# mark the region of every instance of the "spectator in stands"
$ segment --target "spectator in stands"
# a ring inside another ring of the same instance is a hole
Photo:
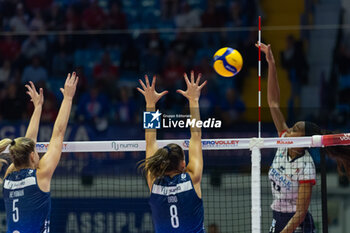
[[[176,14],[178,10],[179,6],[179,0],[161,0],[161,10],[163,19],[168,20],[168,19],[172,19]]]
[[[1,58],[3,59],[7,59],[13,62],[14,61],[18,58],[21,52],[21,46],[19,42],[12,36],[10,35],[6,35],[0,42],[0,50]]]
[[[225,25],[226,19],[226,15],[223,11],[219,11],[216,7],[215,1],[213,0],[208,0],[207,3],[207,8],[203,14],[201,16],[201,23],[202,27],[222,27]]]
[[[140,51],[135,45],[134,41],[129,41],[127,48],[123,51],[121,58],[121,70],[129,72],[138,72],[140,67]]]
[[[43,110],[44,114],[42,114],[41,118],[41,122],[52,123],[54,122],[56,118],[58,113],[57,108],[57,104],[56,99],[54,99],[48,98],[50,99],[45,99],[45,103],[43,106]]]
[[[33,12],[37,10],[45,10],[49,8],[52,3],[53,0],[25,0],[25,4],[31,12]]]
[[[185,69],[182,63],[180,58],[177,56],[175,52],[171,51],[170,51],[166,59],[165,66],[164,64],[163,76],[164,84],[167,89],[172,88],[177,88],[176,86],[180,80],[181,82],[182,80],[182,76],[185,72]]]
[[[345,75],[350,74],[350,65],[349,67],[350,61],[350,32],[346,33],[344,33],[344,37],[341,42],[337,53],[337,59],[336,63],[338,64],[339,70],[342,75]]]
[[[60,6],[57,3],[53,2],[49,10],[46,15],[46,25],[48,30],[60,30],[64,29],[64,13]]]
[[[18,88],[17,84],[10,82],[12,83],[8,83],[8,85],[4,90],[4,97],[0,102],[0,116],[5,120],[13,120],[11,121],[21,120],[26,109],[23,106],[24,98],[25,98]]]
[[[7,84],[10,79],[11,71],[11,62],[8,60],[4,60],[1,67],[0,68],[0,87],[1,89]]]
[[[231,125],[241,119],[246,109],[245,106],[244,102],[240,99],[235,89],[231,88],[227,88],[225,98],[221,104],[221,108],[223,112],[222,114],[222,118],[224,122],[228,125]]]
[[[33,56],[32,60],[31,65],[26,66],[24,69],[22,77],[22,83],[26,83],[30,81],[31,81],[34,83],[41,82],[45,82],[48,78],[47,70],[41,65],[41,62],[39,57],[37,56]]]
[[[39,38],[36,33],[32,32],[30,36],[23,42],[22,47],[22,54],[26,60],[30,59],[34,56],[38,56],[42,58],[45,58],[47,47],[46,41],[45,38]]]
[[[122,11],[121,3],[119,2],[112,2],[111,4],[109,13],[108,18],[108,25],[110,29],[126,29],[127,27],[127,19],[125,13],[123,12]]]
[[[106,50],[105,52],[102,56],[100,64],[96,64],[93,70],[93,74],[95,81],[99,82],[107,87],[109,86],[113,86],[118,77],[118,70],[117,66],[113,65],[112,61],[111,60],[110,55]]]
[[[65,18],[65,29],[68,31],[72,31],[80,29],[81,25],[81,18],[80,18],[78,13],[77,15],[73,7],[71,7],[71,6],[66,9]]]
[[[82,95],[78,103],[77,113],[79,121],[84,121],[84,122],[97,124],[102,120],[107,118],[109,114],[110,107],[109,102],[107,96],[103,93],[102,93],[100,89],[100,85],[93,85],[87,92]]]
[[[176,27],[181,28],[196,28],[201,26],[200,12],[199,11],[195,9],[191,9],[190,5],[185,1],[181,5],[180,13],[179,14],[175,16],[175,23]]]
[[[82,95],[83,94],[87,91],[89,87],[88,87],[89,85],[87,77],[86,78],[84,67],[80,66],[79,66],[74,69],[76,69],[76,73],[79,78],[79,83],[78,83],[76,96],[78,97],[77,99],[79,100]]]
[[[142,40],[145,41],[145,46],[146,50],[141,60],[142,64],[142,70],[146,72],[152,71],[156,74],[159,74],[161,70],[163,57],[164,50],[164,46],[163,42],[160,38],[158,33],[151,33],[146,35],[146,38]]]
[[[30,22],[29,27],[30,30],[35,31],[44,31],[46,28],[46,26],[40,10],[35,10],[34,12],[34,16]]]
[[[292,109],[296,101],[299,101],[301,88],[302,85],[307,83],[308,73],[308,64],[305,57],[303,49],[303,45],[302,41],[297,41],[293,35],[289,35],[286,39],[286,49],[281,52],[281,61],[282,65],[288,72],[289,79],[292,87],[291,93],[291,97],[289,101],[289,105]]]
[[[135,101],[131,98],[130,94],[130,90],[126,87],[121,87],[119,90],[119,99],[114,109],[115,109],[115,118],[117,122],[122,123],[130,123],[134,121],[136,110]]]
[[[209,225],[208,228],[208,233],[220,233],[219,228],[219,226],[215,223],[213,223]]]
[[[230,4],[228,15],[228,20],[226,24],[226,27],[241,27],[248,26],[248,21],[247,17],[242,11],[242,7],[240,2],[239,1],[235,1]],[[232,47],[237,47],[238,44],[246,38],[247,38],[248,32],[242,31],[238,31],[233,32],[230,32],[226,33],[226,41],[233,43]]]
[[[63,49],[53,54],[52,67],[51,72],[52,70],[52,76],[55,78],[60,78],[64,79],[66,75],[67,71],[72,69],[72,65],[73,63],[72,58],[68,53],[67,55],[66,50]]]
[[[95,29],[102,29],[106,26],[105,25],[106,16],[102,8],[98,5],[98,1],[97,0],[93,0],[91,3],[90,7],[84,10],[82,17],[82,22],[83,28],[88,30]]]
[[[24,8],[22,3],[18,3],[17,6],[16,11],[16,15],[15,15],[10,19],[9,24],[10,27],[12,31],[19,32],[27,32],[29,31],[28,24],[29,16],[24,12]]]

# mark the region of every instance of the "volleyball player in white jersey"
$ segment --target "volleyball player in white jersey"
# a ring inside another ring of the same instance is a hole
[[[311,233],[315,232],[314,222],[311,215],[308,211],[311,198],[312,188],[315,183],[316,172],[313,160],[308,152],[305,148],[279,148],[277,151],[269,172],[269,178],[271,182],[273,201],[271,207],[273,211],[273,221],[270,229],[270,233]],[[298,122],[291,128],[288,127],[279,106],[280,102],[280,92],[274,59],[270,45],[261,44],[261,50],[265,53],[268,64],[268,92],[267,97],[270,110],[276,128],[280,137],[293,137],[308,136],[314,133],[309,131],[314,124],[307,122]]]

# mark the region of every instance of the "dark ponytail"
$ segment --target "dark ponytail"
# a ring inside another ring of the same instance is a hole
[[[184,160],[184,153],[182,149],[179,145],[175,144],[168,144],[168,145],[164,147],[157,150],[155,154],[148,158],[141,161],[139,167],[141,169],[147,174],[150,174],[152,178],[156,178],[163,177],[167,172],[176,171],[178,170],[179,165],[182,160]]]
[[[321,148],[328,156],[336,161],[337,165],[337,169],[339,174],[348,176],[350,179],[350,146],[329,146],[327,147]],[[331,131],[322,129],[317,125],[314,123],[305,121],[305,136],[320,135],[333,134],[337,133]]]

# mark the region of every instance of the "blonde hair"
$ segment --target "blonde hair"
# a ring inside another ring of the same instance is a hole
[[[0,153],[2,153],[8,146],[9,145],[12,143],[12,139],[7,138],[0,140]],[[8,164],[7,160],[2,157],[1,159],[0,157],[0,171],[1,171],[4,164]],[[3,178],[0,178],[0,183],[2,183]]]
[[[35,143],[32,139],[24,137],[20,137],[13,140],[9,149],[11,159],[14,164],[15,167],[19,167],[29,165],[29,157],[30,153],[34,151],[35,147]]]

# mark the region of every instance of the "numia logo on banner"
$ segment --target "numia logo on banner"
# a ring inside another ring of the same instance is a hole
[[[161,114],[158,109],[156,112],[144,112],[143,119],[143,125],[144,129],[160,129],[161,127],[161,122],[160,118]]]

